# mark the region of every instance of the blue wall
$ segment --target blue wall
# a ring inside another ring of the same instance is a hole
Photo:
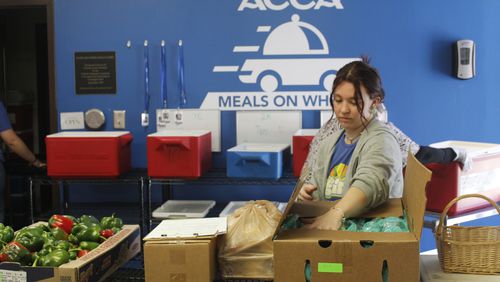
[[[57,85],[57,107],[59,112],[82,111],[95,107],[103,109],[109,121],[113,109],[127,109],[127,129],[133,133],[133,166],[146,167],[145,140],[146,133],[154,132],[154,122],[147,130],[140,126],[140,113],[144,110],[143,52],[142,43],[147,38],[151,44],[151,109],[159,108],[159,40],[167,40],[168,88],[168,101],[171,108],[178,105],[178,87],[176,69],[176,40],[183,39],[185,46],[186,89],[188,96],[188,108],[199,108],[207,92],[258,90],[254,86],[242,84],[234,74],[212,73],[213,66],[241,64],[248,55],[231,53],[234,45],[256,45],[264,40],[263,35],[255,32],[257,25],[278,25],[289,20],[292,14],[296,14],[322,31],[329,43],[331,56],[341,58],[357,57],[364,53],[372,57],[372,64],[378,67],[383,77],[390,119],[421,145],[444,140],[465,140],[499,143],[500,131],[494,129],[497,122],[496,112],[500,105],[497,65],[500,60],[500,39],[495,31],[500,22],[497,16],[500,11],[500,2],[493,0],[470,1],[464,0],[424,1],[341,1],[345,9],[323,8],[316,10],[299,11],[290,6],[282,11],[236,10],[241,2],[236,0],[191,1],[181,0],[158,1],[150,0],[106,0],[77,0],[73,1],[56,1],[55,10]],[[74,72],[73,53],[79,51],[115,51],[117,59],[117,95],[76,95],[74,88]],[[477,45],[477,78],[463,81],[451,76],[452,68],[451,43],[462,38],[473,39]],[[224,112],[223,117],[223,150],[235,145],[234,130],[234,112]],[[306,116],[305,126],[318,128],[319,120],[313,115]],[[112,122],[107,122],[106,130],[112,130]],[[125,46],[128,39],[133,43],[130,49]]]
[[[380,70],[386,92],[386,104],[389,110],[389,119],[421,145],[446,140],[463,140],[500,143],[500,131],[496,130],[500,105],[498,63],[500,59],[500,38],[498,34],[500,2],[495,0],[430,0],[410,1],[388,0],[342,0],[343,9],[327,8],[299,10],[291,6],[281,11],[246,9],[237,12],[242,0],[208,0],[204,1],[184,0],[55,0],[56,78],[57,108],[59,112],[82,111],[95,107],[103,109],[109,121],[112,117],[112,110],[127,110],[126,119],[127,129],[133,133],[133,167],[146,167],[145,136],[154,131],[154,123],[147,129],[140,127],[140,113],[144,110],[143,53],[142,44],[146,38],[151,44],[151,109],[159,108],[159,41],[167,40],[168,88],[168,103],[172,108],[178,105],[178,89],[176,69],[176,43],[180,38],[184,41],[186,91],[188,96],[188,108],[199,108],[207,93],[217,91],[260,91],[256,85],[243,85],[235,74],[211,72],[215,65],[240,65],[245,59],[259,56],[232,52],[234,45],[254,45],[262,43],[266,37],[254,31],[260,25],[276,26],[288,21],[293,14],[298,14],[301,20],[309,23],[320,29],[330,45],[330,57],[351,58],[366,54],[372,58],[372,64]],[[75,95],[73,53],[84,51],[115,51],[117,60],[117,95]],[[463,81],[452,77],[451,43],[463,38],[473,39],[477,45],[477,78]],[[235,145],[235,112],[222,112],[222,152]],[[318,113],[307,112],[303,123],[305,127],[319,127]],[[216,166],[224,165],[224,153],[215,153]],[[273,198],[284,199],[282,189],[277,189]],[[105,130],[112,130],[112,122],[107,122]],[[132,48],[125,47],[128,40],[132,42]],[[287,1],[273,1],[277,5]],[[219,193],[212,190],[215,198]]]

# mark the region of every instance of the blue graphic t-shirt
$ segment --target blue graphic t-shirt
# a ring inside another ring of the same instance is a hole
[[[351,144],[345,144],[345,133],[343,133],[337,142],[336,147],[332,155],[328,172],[326,185],[325,190],[325,199],[334,200],[342,197],[345,178],[346,173],[348,169],[348,165],[353,153],[357,143],[357,141]]]

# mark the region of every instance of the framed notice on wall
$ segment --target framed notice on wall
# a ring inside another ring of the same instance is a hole
[[[115,52],[75,52],[74,56],[75,62],[75,90],[76,94],[116,94],[116,59]]]

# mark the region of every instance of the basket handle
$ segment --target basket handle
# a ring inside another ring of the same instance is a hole
[[[445,207],[440,216],[440,218],[438,226],[436,232],[436,236],[440,236],[442,232],[444,219],[447,214],[449,209],[457,202],[462,199],[467,198],[471,198],[475,197],[477,198],[481,198],[489,202],[497,211],[500,216],[500,208],[494,201],[487,197],[483,195],[479,194],[466,194],[457,197],[448,203]]]

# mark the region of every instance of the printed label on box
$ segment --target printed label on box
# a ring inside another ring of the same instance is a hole
[[[27,280],[27,273],[24,271],[14,271],[4,270],[0,270],[0,281],[5,282],[26,282]]]

